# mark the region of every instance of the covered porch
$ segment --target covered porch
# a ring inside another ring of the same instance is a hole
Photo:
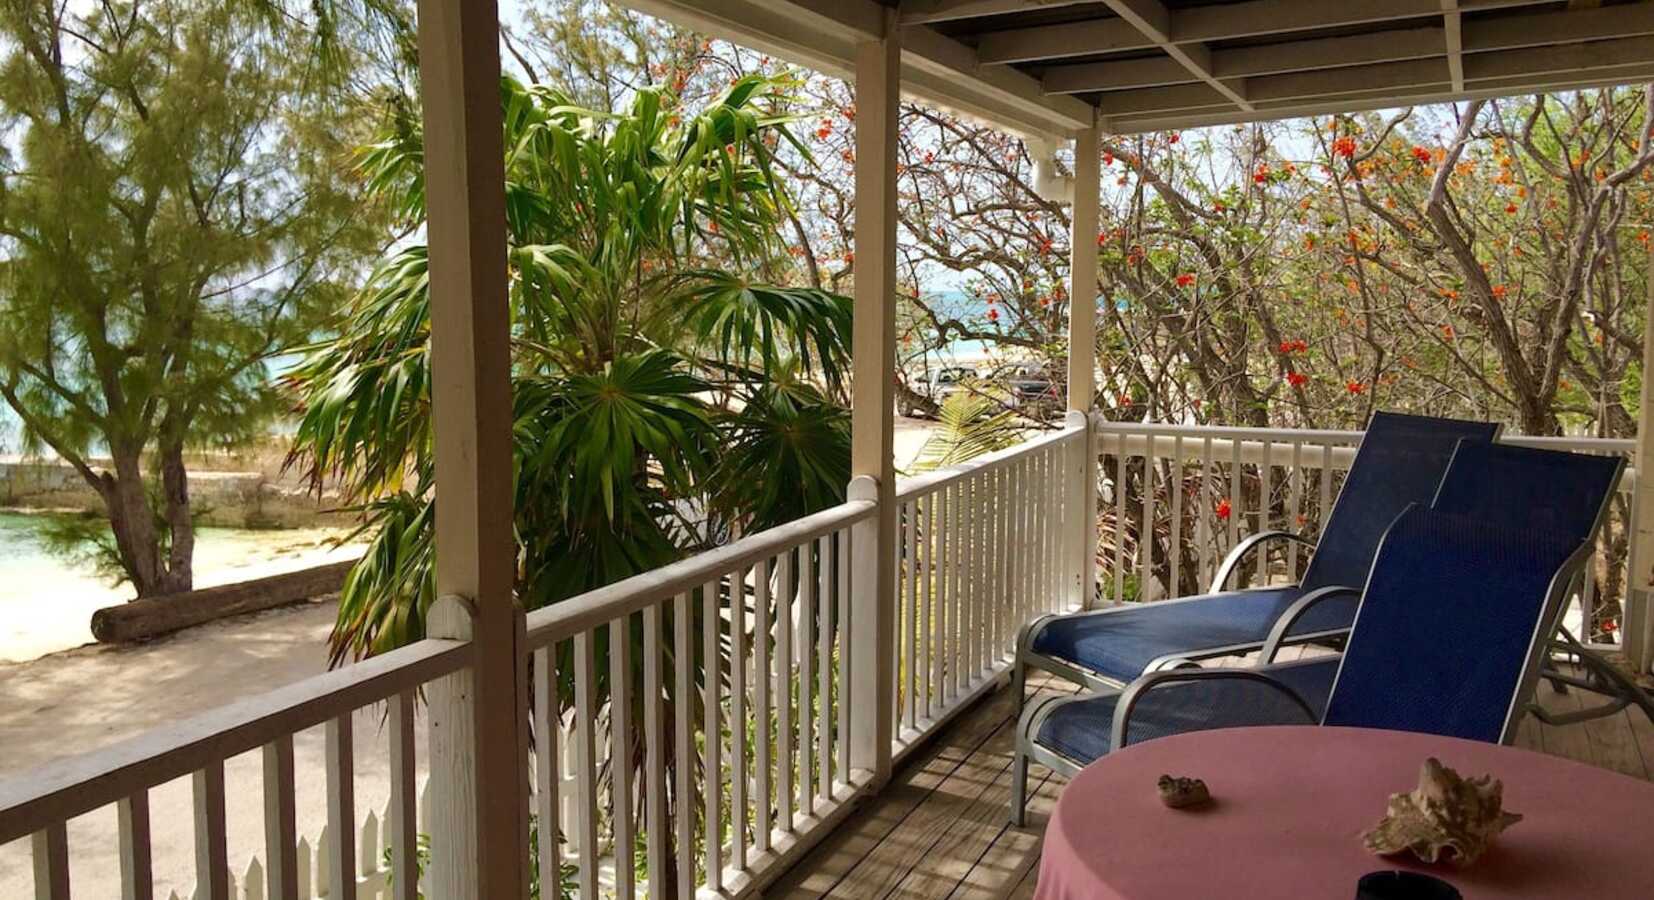
[[[1042,819],[1061,783],[1039,771],[1030,827],[1005,825],[1010,719],[1004,691],[1019,627],[1037,614],[1189,593],[1245,535],[1281,526],[1317,534],[1361,433],[1113,423],[1094,412],[1100,136],[1654,79],[1654,3],[1416,2],[929,0],[635,0],[636,8],[853,81],[856,94],[854,478],[845,504],[524,616],[512,597],[511,414],[500,135],[498,19],[493,4],[426,0],[420,8],[436,379],[438,601],[427,640],[0,783],[0,843],[29,840],[36,897],[72,897],[75,839],[88,815],[114,819],[124,897],[152,898],[154,834],[147,795],[159,783],[191,778],[197,896],[498,898],[550,893],[554,879],[575,896],[1029,896]],[[919,478],[899,479],[892,463],[896,334],[896,112],[903,95],[975,116],[1030,138],[1073,142],[1071,271],[1067,416],[1061,425],[1010,449]],[[1600,637],[1598,591],[1613,591],[1617,652],[1640,674],[1653,663],[1654,487],[1637,477],[1654,459],[1654,387],[1643,381],[1639,441],[1518,437],[1511,440],[1627,458],[1612,528],[1626,537],[1624,553],[1606,548],[1573,600],[1578,633]],[[1574,727],[1524,726],[1519,744],[1646,778],[1654,767],[1654,732],[1635,709]],[[382,842],[360,839],[353,761],[383,741],[392,773]],[[326,780],[328,863],[314,870],[295,826],[295,782]],[[316,726],[326,731],[326,771],[295,770],[294,734]],[[227,790],[260,792],[261,821],[234,824],[225,813]],[[257,867],[229,854],[232,827],[262,829]],[[1303,563],[1297,553],[1260,557],[1253,581],[1290,577]],[[260,784],[227,784],[226,761],[248,753],[261,759]],[[1586,701],[1542,685],[1540,703],[1565,712]],[[361,734],[361,710],[383,715],[383,736]]]

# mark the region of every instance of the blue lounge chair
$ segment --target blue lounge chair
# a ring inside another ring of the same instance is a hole
[[[1117,746],[1183,731],[1301,721],[1408,728],[1402,720],[1380,721],[1374,712],[1397,697],[1455,698],[1486,694],[1475,678],[1501,671],[1512,655],[1511,627],[1537,627],[1542,639],[1526,649],[1517,698],[1529,698],[1571,583],[1589,559],[1589,541],[1602,521],[1624,460],[1468,441],[1457,447],[1431,511],[1410,510],[1385,537],[1344,659],[1335,655],[1244,670],[1190,670],[1146,674],[1123,692],[1093,697],[1049,698],[1023,715],[1019,728],[1012,818],[1022,822],[1022,792],[1029,757],[1069,774]],[[1511,563],[1489,553],[1512,554],[1501,534],[1514,524],[1523,538],[1567,549],[1566,579],[1525,596],[1501,580]],[[1432,711],[1416,712],[1417,730],[1507,741],[1524,708],[1493,703],[1502,718],[1496,736],[1485,723],[1489,711],[1457,708],[1432,721]],[[1432,558],[1423,536],[1445,527],[1400,528],[1404,520],[1423,514],[1463,530],[1466,538],[1441,543],[1442,558]],[[1281,620],[1264,648],[1265,658],[1272,658],[1291,622]],[[1469,720],[1484,714],[1484,725],[1463,732],[1443,723]],[[1368,683],[1383,683],[1384,697],[1357,700]],[[1491,549],[1480,546],[1483,533],[1505,542]],[[1478,634],[1471,652],[1464,652],[1464,632]],[[1453,655],[1446,666],[1431,660],[1431,652]],[[1409,678],[1433,691],[1409,688]],[[1500,571],[1474,572],[1475,563]]]
[[[1014,704],[1022,704],[1027,666],[1042,669],[1096,691],[1120,688],[1147,672],[1205,659],[1255,651],[1263,645],[1277,619],[1298,609],[1309,612],[1291,615],[1295,628],[1285,638],[1294,643],[1335,638],[1348,630],[1356,605],[1356,587],[1364,581],[1383,530],[1408,504],[1430,502],[1459,440],[1490,442],[1497,436],[1499,425],[1379,412],[1372,419],[1302,581],[1296,585],[1225,591],[1226,582],[1250,553],[1278,540],[1310,543],[1292,532],[1268,531],[1242,540],[1221,564],[1208,595],[1039,618],[1027,624],[1019,635],[1013,678]]]
[[[1181,669],[1147,674],[1120,693],[1062,698],[1031,708],[1019,724],[1018,752],[1013,769],[1012,819],[1023,822],[1027,764],[1033,758],[1068,776],[1113,749],[1175,733],[1244,725],[1321,724],[1397,729],[1508,743],[1541,671],[1542,660],[1569,586],[1589,557],[1589,546],[1572,536],[1414,506],[1397,518],[1382,540],[1326,704],[1318,709],[1299,689],[1317,661],[1254,669]]]

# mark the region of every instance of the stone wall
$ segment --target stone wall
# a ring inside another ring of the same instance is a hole
[[[347,518],[329,510],[337,504],[337,497],[325,496],[319,499],[301,485],[277,482],[263,472],[190,471],[189,490],[200,524],[241,528],[274,528],[312,525]],[[0,457],[0,506],[11,508],[102,511],[102,500],[72,467],[62,462]]]

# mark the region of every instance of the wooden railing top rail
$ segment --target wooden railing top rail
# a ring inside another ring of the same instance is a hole
[[[1200,440],[1209,438],[1215,439],[1251,441],[1292,441],[1339,446],[1352,446],[1359,443],[1364,432],[1356,430],[1272,428],[1213,425],[1189,425],[1166,423],[1147,423],[1108,421],[1094,413],[1093,422],[1099,433],[1120,433]]]
[[[876,503],[866,500],[854,500],[694,555],[655,570],[645,572],[531,612],[527,618],[527,643],[529,651],[542,648],[686,592],[695,590],[735,570],[783,552],[803,543],[875,517]]]
[[[1319,445],[1352,446],[1359,444],[1364,430],[1272,428],[1107,421],[1094,413],[1093,422],[1099,433],[1106,433],[1203,440],[1207,438],[1248,442],[1306,443]],[[1635,439],[1562,436],[1531,436],[1506,433],[1499,438],[1503,443],[1549,449],[1604,453],[1632,453],[1635,449]]]
[[[469,664],[471,645],[465,641],[425,640],[152,730],[104,748],[64,758],[0,780],[0,844],[27,836],[43,827],[109,805],[137,792],[192,773],[213,764],[455,672]]]
[[[1028,453],[1050,445],[1062,443],[1081,437],[1086,430],[1084,426],[1075,424],[1066,426],[1012,446],[951,467],[908,478],[897,479],[896,499],[903,501],[934,492],[956,481],[964,479],[983,471],[1001,467]]]

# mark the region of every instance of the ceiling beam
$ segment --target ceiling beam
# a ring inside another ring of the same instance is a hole
[[[1587,74],[1575,79],[1519,77],[1469,83],[1465,92],[1452,92],[1445,81],[1436,88],[1422,88],[1415,91],[1397,92],[1391,89],[1279,103],[1257,103],[1258,109],[1251,113],[1217,109],[1196,109],[1167,113],[1110,117],[1100,126],[1111,133],[1126,134],[1238,124],[1248,122],[1395,108],[1401,106],[1496,98],[1542,91],[1563,91],[1642,83],[1654,80],[1654,63],[1645,63]]]
[[[1463,37],[1464,53],[1522,48],[1633,35],[1654,34],[1654,2],[1600,9],[1583,8],[1553,12],[1531,13],[1473,21],[1466,26]]]
[[[1245,95],[1244,81],[1223,81],[1213,75],[1211,52],[1203,43],[1178,44],[1171,41],[1172,14],[1160,0],[1104,0],[1105,4],[1123,20],[1130,24],[1194,76],[1244,110],[1253,109]]]
[[[1239,79],[1315,69],[1332,69],[1443,56],[1448,43],[1445,27],[1427,26],[1328,38],[1304,39],[1211,52],[1212,75],[1220,79]],[[1461,35],[1461,77],[1464,58],[1493,51],[1531,48],[1633,36],[1654,35],[1654,2],[1603,9],[1586,9],[1525,14],[1464,22]],[[1046,92],[1075,94],[1179,84],[1191,80],[1184,67],[1167,58],[1155,58],[1052,65],[1045,69],[1042,81]],[[1460,0],[1460,11],[1467,9],[1468,0]]]
[[[1074,23],[990,32],[980,34],[976,51],[984,64],[1025,62],[1106,52],[1152,49],[1157,45],[1129,23],[1115,18],[1092,20]]]
[[[1444,43],[1453,90],[1464,90],[1464,68],[1462,52],[1462,24],[1458,0],[1440,0],[1443,18]]]
[[[1111,130],[1150,130],[1145,123],[1153,122],[1160,127],[1195,127],[1199,125],[1360,109],[1383,108],[1477,96],[1489,96],[1537,90],[1558,90],[1639,80],[1654,69],[1654,35],[1577,44],[1484,53],[1464,58],[1464,87],[1455,89],[1443,57],[1256,78],[1248,81],[1249,97],[1262,117],[1221,116],[1217,95],[1201,84],[1103,94],[1099,107]]]
[[[971,114],[971,104],[977,105],[976,115],[1029,136],[1071,136],[1074,131],[1091,126],[1096,114],[1092,105],[1073,97],[1045,95],[1038,80],[1011,67],[982,65],[976,50],[927,26],[902,27],[903,81],[913,93],[935,104]],[[1017,118],[1027,122],[1044,122],[1043,126],[1017,125]]]
[[[1259,35],[1438,16],[1442,14],[1441,0],[1338,0],[1334,2],[1303,2],[1299,0],[1250,0],[1246,2],[1189,8],[1177,11],[1173,17],[1173,37],[1180,42],[1206,42]],[[1471,0],[1461,0],[1459,5],[1463,11],[1505,7],[1536,5],[1547,0],[1496,0],[1478,3]]]
[[[1078,22],[982,32],[976,36],[982,63],[1026,63],[1113,52],[1201,44],[1230,39],[1381,22],[1432,18],[1443,21],[1445,5],[1456,0],[1331,0],[1315,4],[1296,0],[1250,0],[1240,3],[1168,10],[1157,0],[1104,0],[1118,16]],[[1573,27],[1588,32],[1608,28],[1614,15],[1643,15],[1649,11],[1641,6],[1621,6],[1599,10],[1580,10],[1517,18],[1586,17]],[[1457,0],[1458,13],[1490,8],[1489,1]],[[1532,6],[1542,0],[1496,0],[1498,6]],[[1448,39],[1444,26],[1431,25],[1442,30],[1434,55],[1444,54]],[[1529,30],[1528,40],[1549,41],[1549,35]],[[1494,25],[1502,20],[1470,23],[1477,28]],[[1151,23],[1152,36],[1137,25],[1141,22]]]
[[[1184,65],[1166,56],[1055,66],[1046,69],[1042,78],[1043,89],[1050,94],[1069,94],[1123,90],[1180,84],[1196,80]]]
[[[1445,40],[1442,27],[1422,27],[1368,34],[1303,40],[1211,52],[1212,73],[1219,79],[1235,79],[1313,69],[1319,69],[1440,56]],[[1173,84],[1191,80],[1187,72],[1170,58],[1153,58],[1048,66],[1042,80],[1047,93],[1081,93]]]
[[[1058,7],[1077,5],[1088,0],[903,0],[898,9],[898,19],[903,24],[922,24],[1009,13],[1034,11]]]

